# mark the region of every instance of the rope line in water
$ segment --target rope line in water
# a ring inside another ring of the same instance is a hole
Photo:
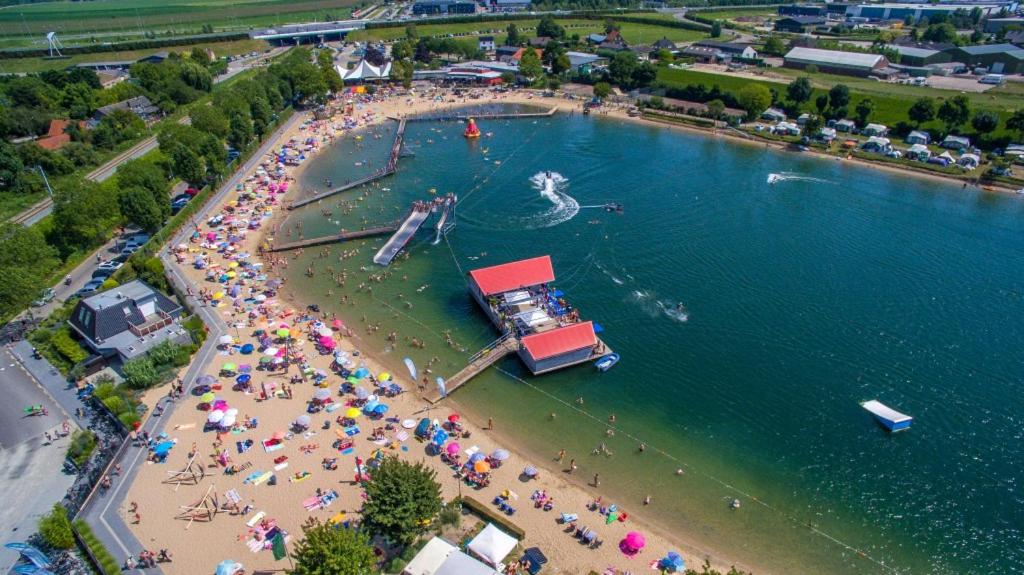
[[[560,404],[601,425],[611,429],[638,443],[643,443],[646,447],[703,477],[779,515],[797,525],[808,528],[811,532],[828,540],[892,573],[900,573],[897,569],[874,557],[862,550],[837,538],[808,522],[801,520],[782,509],[774,506],[728,482],[698,469],[672,453],[651,444],[616,426],[608,424],[605,420],[540,388],[520,377],[498,366],[493,366],[497,371]],[[467,285],[466,275],[446,235],[445,242],[456,266]]]

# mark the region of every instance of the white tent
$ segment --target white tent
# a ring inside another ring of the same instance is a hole
[[[338,66],[336,68],[344,81],[357,81],[378,80],[385,79],[389,77],[392,65],[390,61],[381,66],[375,66],[364,60],[363,60],[351,70],[345,70]]]
[[[434,573],[433,575],[496,575],[496,571],[492,568],[472,557],[460,551],[454,551]]]
[[[407,565],[401,575],[434,575],[450,555],[457,550],[455,547],[446,541],[438,537],[435,537],[427,543]]]
[[[490,523],[467,546],[468,551],[477,556],[492,566],[496,566],[518,545],[518,540],[497,528],[494,524]]]

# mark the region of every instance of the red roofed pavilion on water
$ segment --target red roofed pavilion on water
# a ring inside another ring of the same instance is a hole
[[[523,346],[534,360],[541,360],[596,345],[597,341],[592,322],[588,321],[570,325],[541,333],[533,334],[520,338]]]
[[[555,280],[553,268],[550,256],[541,256],[536,258],[526,259],[471,271],[470,275],[484,296],[488,296],[551,282]]]

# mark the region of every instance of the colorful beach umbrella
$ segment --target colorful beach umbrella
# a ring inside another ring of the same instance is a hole
[[[236,382],[240,384],[244,384],[249,382],[251,378],[251,374],[241,374],[236,377]]]
[[[507,460],[510,456],[510,454],[507,450],[503,449],[497,449],[491,453],[490,458],[497,461],[503,461]]]
[[[482,461],[486,459],[486,456],[482,453],[477,452],[471,455],[469,459],[470,464],[471,463],[476,463]]]
[[[223,370],[221,371],[235,371],[237,367],[234,363],[229,362],[223,364],[221,369]]]
[[[452,456],[458,453],[460,449],[460,445],[456,441],[448,444],[445,448],[448,455]]]
[[[354,376],[360,379],[366,378],[370,373],[368,369],[364,367],[360,367],[354,372]]]
[[[203,394],[199,398],[202,403],[209,403],[215,400],[215,394],[211,391]]]
[[[531,478],[537,475],[538,471],[535,466],[530,465],[525,467],[523,471],[523,474]]]
[[[273,357],[277,355],[279,351],[279,349],[275,347],[268,347],[262,352],[266,356]]]
[[[489,472],[491,468],[490,464],[485,461],[481,460],[473,464],[473,468],[476,472],[481,473]]]
[[[456,413],[453,413],[448,416],[447,420],[451,423],[457,423],[460,419],[460,415]]]
[[[307,427],[311,424],[311,419],[309,415],[302,415],[298,416],[294,422],[296,424],[303,427]]]
[[[291,331],[287,328],[278,328],[275,333],[279,337],[284,338],[289,337]]]
[[[385,414],[388,410],[389,409],[387,405],[385,404],[379,404],[373,408],[375,409],[373,410],[376,415],[381,415]]]
[[[377,377],[378,381],[385,382],[390,380],[391,379],[391,375],[387,372],[382,372]]]
[[[361,413],[359,409],[355,407],[351,407],[346,410],[345,415],[346,418],[353,419],[357,418]]]
[[[272,362],[273,358],[269,356],[264,356],[259,359],[259,363],[262,364],[268,364]]]
[[[197,378],[195,382],[198,385],[211,385],[217,381],[215,377],[211,375],[202,375]]]
[[[331,391],[328,389],[319,389],[314,392],[313,396],[315,400],[321,401],[325,400],[331,397]]]

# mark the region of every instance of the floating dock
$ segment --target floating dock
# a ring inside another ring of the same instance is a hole
[[[476,120],[522,119],[552,117],[557,111],[558,107],[554,107],[544,112],[504,113],[486,114],[488,113],[474,114],[457,114],[441,116],[425,116],[408,118],[407,121],[414,122],[437,121],[464,121],[472,118]]]
[[[511,334],[506,334],[470,358],[468,365],[445,382],[446,395],[450,394],[467,382],[473,377],[505,357],[519,350],[519,341]],[[432,404],[437,403],[443,398],[439,390],[435,389],[424,398]]]
[[[284,251],[331,243],[363,238],[392,233],[399,228],[397,224],[391,224],[362,230],[350,231],[346,231],[336,234],[314,238],[295,241],[277,245],[273,245],[264,251],[275,252]]]
[[[318,194],[293,202],[286,207],[291,210],[307,205],[318,202],[323,199],[348,190],[362,186],[395,173],[401,152],[406,126],[406,119],[400,119],[399,124],[386,167],[360,179]]]

